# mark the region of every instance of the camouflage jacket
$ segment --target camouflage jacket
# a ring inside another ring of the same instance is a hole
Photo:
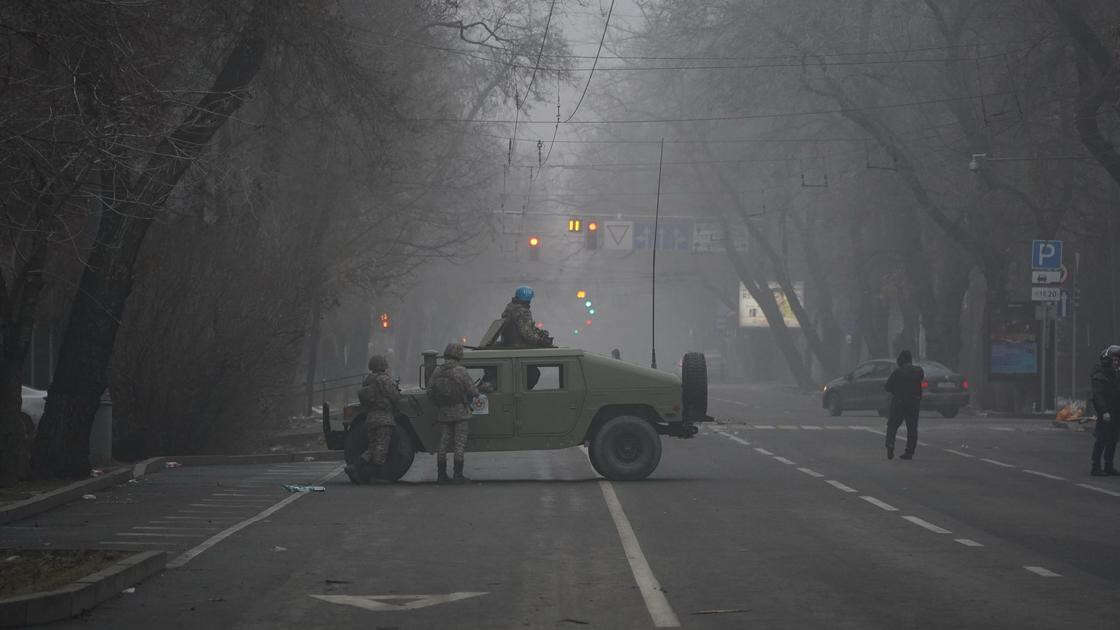
[[[458,361],[448,360],[438,368],[432,378],[449,378],[455,380],[461,391],[465,392],[463,401],[447,406],[438,406],[437,411],[436,422],[449,423],[467,420],[471,417],[469,402],[479,396],[479,392],[473,380],[467,370]]]
[[[394,425],[394,409],[401,396],[399,389],[387,372],[380,372],[367,375],[359,392],[358,397],[363,409],[367,414],[367,422],[376,425]]]
[[[507,305],[502,314],[503,324],[501,330],[501,340],[499,345],[507,347],[549,347],[553,346],[553,339],[546,330],[536,328],[528,303],[513,300]]]

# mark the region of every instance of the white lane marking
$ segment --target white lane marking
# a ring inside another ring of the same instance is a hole
[[[261,497],[265,495],[257,493],[250,493],[228,492],[215,492],[217,493],[212,493],[211,497]]]
[[[954,454],[960,456],[968,458],[974,458],[975,456],[970,454],[955,450],[951,449],[942,449],[946,452]]]
[[[1023,568],[1030,572],[1043,577],[1061,577],[1061,575],[1055,572],[1049,570],[1043,567],[1037,566],[1028,566],[1024,565]]]
[[[826,480],[826,483],[844,492],[851,493],[857,492],[857,490],[838,481],[834,480]]]
[[[855,430],[864,430],[870,428],[863,425],[848,425],[848,428]]]
[[[736,405],[746,407],[751,407],[752,405],[738,401],[728,399],[713,397],[708,397],[712,400],[716,400],[718,401]]]
[[[752,426],[756,429],[773,429],[776,428],[772,425],[754,425]]]
[[[795,465],[795,462],[786,458],[778,456],[774,456],[774,459],[784,464],[791,465]]]
[[[808,475],[813,477],[818,478],[824,477],[824,475],[820,473],[804,467],[799,467],[798,470]]]
[[[485,592],[456,592],[448,594],[422,595],[375,595],[365,596],[308,594],[313,598],[330,603],[353,606],[371,611],[402,611],[413,610],[489,594]],[[391,600],[403,603],[391,603],[381,600]]]
[[[801,425],[802,430],[821,430],[821,427],[816,425]]]
[[[886,436],[886,432],[878,430],[868,427],[864,427],[863,430],[870,432],[875,433],[882,436]],[[904,438],[904,436],[898,435],[896,433],[896,439]]]
[[[1095,486],[1089,484],[1079,483],[1078,482],[1077,486],[1092,490],[1113,496],[1120,497],[1120,493]]]
[[[216,516],[206,517],[184,516],[164,516],[159,519],[150,521],[151,523],[155,523],[163,521],[194,520],[213,521],[232,520],[236,520],[236,517],[232,516]]]
[[[983,547],[982,543],[966,538],[958,538],[954,541],[966,547]]]
[[[1016,467],[1015,465],[1006,463],[991,459],[987,458],[980,458],[980,461],[1007,468],[1012,468]]]
[[[266,518],[291,503],[313,493],[294,493],[250,518],[243,520],[223,530],[172,560],[167,564],[167,568],[175,568],[182,567],[194,558],[228,537],[250,525]],[[326,481],[342,472],[344,465],[340,465],[315,481],[321,483]]]
[[[862,495],[860,498],[886,511],[898,511],[897,508],[880,500],[872,496]]]
[[[234,509],[253,508],[260,507],[259,505],[243,504],[226,504],[204,503],[192,503],[187,505],[190,507],[198,507],[212,509],[221,509],[223,510]]]
[[[680,627],[680,621],[667,600],[642,551],[636,536],[611,483],[605,480],[600,480],[599,485],[608,509],[616,527],[635,580],[639,588],[655,627]]]
[[[1011,432],[1015,430],[1013,428],[1001,427],[989,427],[989,430],[995,431],[1010,432]]]
[[[832,430],[847,430],[850,428],[845,426],[839,426],[829,425],[824,427],[825,429]]]
[[[133,541],[98,541],[98,545],[117,545],[134,546],[141,545],[165,547],[173,546],[175,544],[170,541],[159,542],[147,541]]]
[[[728,439],[743,445],[750,445],[750,442],[736,436],[718,430],[715,432]]]
[[[1062,481],[1066,481],[1066,478],[1063,477],[1029,469],[1023,469],[1024,473],[1030,474],[1050,479]]]
[[[800,428],[799,426],[795,425],[776,425],[777,430],[778,429],[787,430],[799,430]]]
[[[773,455],[773,453],[765,449],[757,447],[755,447],[754,450],[759,453],[765,455],[769,456]]]
[[[951,531],[933,524],[916,516],[908,515],[901,517],[905,520],[935,533],[942,534],[949,534]]]

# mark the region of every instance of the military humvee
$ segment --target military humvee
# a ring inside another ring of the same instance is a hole
[[[475,409],[470,424],[468,451],[514,451],[560,449],[586,444],[591,465],[605,478],[613,480],[641,480],[653,472],[661,459],[660,435],[689,438],[698,433],[696,423],[712,420],[707,414],[707,378],[704,354],[690,352],[683,357],[681,377],[586,351],[568,348],[490,348],[496,328],[492,326],[481,347],[464,350],[463,365],[479,384],[488,383],[487,408]],[[359,455],[366,449],[365,416],[358,404],[346,405],[340,418],[324,404],[323,429],[329,448],[346,451],[346,461],[359,466],[363,479],[374,476],[397,481],[409,470],[417,451],[436,452],[440,431],[434,420],[436,411],[424,388],[437,364],[437,352],[427,351],[420,372],[420,387],[403,390],[387,461],[380,469],[361,462]]]

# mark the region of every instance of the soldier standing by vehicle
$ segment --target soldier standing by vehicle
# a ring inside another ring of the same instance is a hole
[[[924,371],[919,367],[913,365],[912,354],[907,350],[902,350],[897,359],[898,367],[891,373],[884,387],[891,397],[886,439],[887,459],[893,459],[896,434],[900,425],[905,421],[908,430],[905,453],[899,457],[905,460],[912,459],[917,443],[918,419],[922,394],[922,384],[925,378]]]
[[[361,459],[374,465],[379,473],[386,460],[394,426],[394,411],[400,398],[399,389],[388,373],[388,361],[383,355],[373,355],[368,362],[370,373],[364,380],[362,389],[358,392],[358,397],[366,416],[365,425],[369,447],[362,453]],[[348,463],[345,470],[353,482],[358,483],[359,477],[357,466]],[[376,483],[386,483],[376,473],[371,479]]]
[[[500,338],[498,345],[504,347],[553,347],[553,339],[547,331],[536,327],[530,308],[530,304],[535,294],[532,288],[525,286],[521,286],[516,289],[514,297],[504,310],[501,317],[503,322],[500,332]]]
[[[1120,371],[1120,346],[1111,345],[1102,352],[1096,365],[1089,376],[1092,390],[1092,401],[1097,417],[1097,421],[1094,433],[1095,441],[1092,453],[1091,476],[1114,476],[1118,474],[1114,467],[1114,456],[1120,434]],[[1102,469],[1102,455],[1104,464]]]
[[[479,391],[466,369],[460,363],[463,357],[463,348],[461,344],[451,343],[446,346],[443,354],[445,362],[436,369],[430,380],[428,388],[429,396],[438,407],[436,420],[440,425],[441,433],[437,451],[437,483],[445,483],[450,481],[446,468],[448,448],[453,448],[454,456],[454,482],[462,484],[469,480],[463,475],[465,446],[468,438],[468,421],[471,416],[470,403],[479,396]]]

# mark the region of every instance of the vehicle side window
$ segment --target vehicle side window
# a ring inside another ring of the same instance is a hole
[[[887,378],[893,370],[894,366],[889,363],[878,363],[875,367],[872,377],[877,378]]]
[[[874,368],[874,364],[865,364],[857,367],[853,372],[853,379],[859,379],[868,378],[871,374]]]
[[[499,367],[496,365],[478,365],[476,366],[466,366],[467,372],[478,387],[487,382],[491,388],[491,392],[500,392],[498,373]]]
[[[526,366],[526,383],[527,389],[534,391],[551,391],[562,390],[565,386],[564,365],[554,364],[556,365],[536,365]]]

